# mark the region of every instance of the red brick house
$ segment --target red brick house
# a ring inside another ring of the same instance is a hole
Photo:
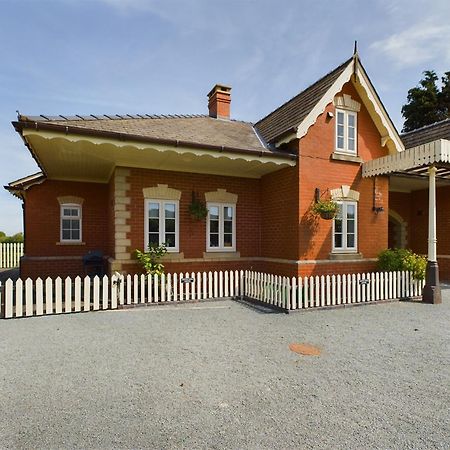
[[[250,268],[285,275],[320,273],[342,273],[374,269],[378,252],[388,247],[389,176],[362,177],[362,165],[366,162],[404,151],[404,145],[356,54],[351,58],[296,96],[254,124],[230,119],[231,88],[217,84],[208,95],[209,115],[165,116],[118,116],[35,117],[20,115],[13,125],[43,172],[10,183],[6,188],[24,201],[25,256],[21,260],[21,276],[26,277],[84,274],[82,255],[94,250],[103,252],[109,271],[141,271],[134,258],[135,249],[144,249],[148,242],[167,242],[169,251],[164,261],[167,271],[188,271]],[[334,199],[340,204],[340,212],[334,220],[319,219],[311,214],[311,207],[317,197]],[[196,220],[188,213],[193,197],[205,203],[209,212],[206,220]],[[400,196],[393,201],[402,203]]]

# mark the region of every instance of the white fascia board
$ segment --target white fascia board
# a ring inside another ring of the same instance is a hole
[[[359,60],[356,61],[356,74],[361,85],[366,93],[371,105],[364,104],[368,109],[373,109],[380,119],[385,130],[379,130],[384,144],[385,146],[389,137],[392,140],[397,152],[404,151],[404,146],[398,133],[391,121],[384,107],[380,101],[372,84],[368,78]],[[342,89],[344,84],[349,81],[355,70],[355,63],[352,59],[346,68],[321,99],[315,106],[307,116],[300,124],[297,129],[296,137],[300,139],[307,134],[309,127],[315,123],[319,115],[322,114],[329,103],[333,102],[334,98]],[[364,103],[364,99],[361,99]]]
[[[352,59],[346,68],[325,94],[314,107],[311,111],[306,117],[300,124],[297,129],[296,137],[300,139],[301,138],[306,135],[309,128],[312,125],[316,122],[318,116],[323,113],[327,105],[333,101],[336,94],[337,94],[341,91],[343,86],[350,78],[353,72],[354,63]]]
[[[398,132],[390,119],[386,110],[380,100],[362,65],[358,59],[357,64],[357,75],[359,80],[374,108],[381,120],[388,133],[389,138],[393,141],[398,152],[406,150]]]

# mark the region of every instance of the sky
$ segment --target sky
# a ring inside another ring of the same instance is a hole
[[[207,114],[207,94],[216,82],[232,86],[232,118],[255,122],[298,93],[351,56],[356,39],[360,57],[388,112],[400,131],[402,127],[401,107],[405,102],[408,89],[417,84],[424,70],[433,69],[440,75],[450,69],[450,1],[444,0],[136,0],[0,0],[0,186],[39,170],[11,124],[16,118],[16,110],[25,115],[147,114]],[[0,189],[0,230],[12,234],[22,230],[21,202],[6,191]]]

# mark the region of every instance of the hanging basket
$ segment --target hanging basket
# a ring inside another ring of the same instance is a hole
[[[327,212],[321,212],[320,215],[321,218],[327,220],[332,220],[336,216],[336,212],[333,212],[329,211]]]
[[[202,201],[198,200],[196,195],[195,192],[192,192],[192,201],[190,205],[189,206],[189,212],[192,218],[199,221],[203,220],[207,217],[208,213],[208,210],[206,206]]]

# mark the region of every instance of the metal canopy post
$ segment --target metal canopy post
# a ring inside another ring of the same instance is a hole
[[[436,182],[435,184],[437,168],[432,166],[428,169],[429,177],[429,212],[428,235],[428,259],[426,271],[426,283],[423,292],[422,301],[426,303],[438,304],[442,302],[441,297],[441,291],[439,281],[439,270],[437,260],[437,249],[436,226]]]

